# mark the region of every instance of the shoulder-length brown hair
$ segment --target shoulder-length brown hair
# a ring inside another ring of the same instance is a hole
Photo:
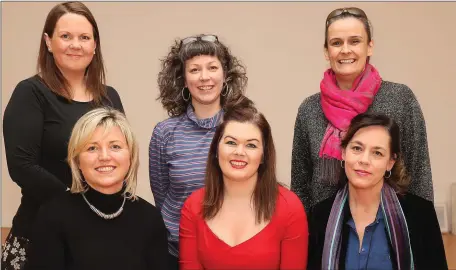
[[[51,39],[58,21],[64,14],[72,13],[84,16],[91,24],[93,28],[94,39],[96,43],[95,54],[91,62],[85,71],[86,79],[86,87],[91,91],[93,98],[95,104],[100,105],[103,98],[108,98],[105,83],[105,71],[101,49],[100,37],[98,27],[94,17],[88,8],[82,2],[65,2],[57,5],[50,11],[46,19],[41,36],[41,40],[37,64],[37,72],[40,76],[43,82],[55,93],[64,97],[71,103],[72,97],[72,93],[68,82],[56,65],[52,54],[48,50],[44,36],[47,34]]]
[[[345,149],[357,131],[363,128],[371,126],[382,126],[388,131],[390,138],[390,157],[396,160],[391,171],[391,176],[387,178],[385,176],[384,181],[390,185],[397,193],[402,194],[406,191],[410,181],[409,177],[407,174],[401,150],[400,137],[400,129],[396,122],[391,118],[385,115],[376,113],[365,113],[357,115],[353,118],[346,134],[341,142],[341,147]],[[339,184],[344,185],[348,180],[343,169],[342,171]]]
[[[227,124],[232,121],[244,123],[248,122],[257,126],[260,130],[262,134],[263,144],[263,162],[258,169],[258,179],[252,195],[253,205],[255,210],[256,222],[267,221],[271,219],[275,209],[279,184],[276,177],[276,154],[270,126],[263,114],[259,113],[254,106],[252,101],[243,96],[236,104],[227,106],[227,110],[223,117],[223,121],[217,128],[209,150],[206,172],[205,183],[205,191],[203,203],[203,218],[210,219],[216,215],[222,206],[224,198],[224,188],[223,175],[217,157],[218,147],[224,133]]]
[[[157,80],[160,94],[157,100],[161,100],[162,106],[167,110],[169,117],[178,116],[186,112],[189,101],[185,101],[182,95],[182,91],[185,86],[185,62],[194,57],[200,55],[205,55],[216,56],[221,63],[224,73],[227,90],[227,94],[220,97],[221,107],[224,108],[226,104],[235,101],[244,95],[248,80],[246,73],[246,69],[241,62],[232,54],[227,46],[217,39],[213,42],[200,39],[186,44],[181,44],[181,40],[175,40],[167,56],[161,60],[161,71],[159,72]],[[197,37],[203,36],[203,34],[194,36]]]

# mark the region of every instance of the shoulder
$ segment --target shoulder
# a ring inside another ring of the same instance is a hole
[[[314,111],[315,109],[320,107],[321,95],[320,93],[316,93],[304,99],[302,103],[300,105],[298,110],[298,114],[305,114]]]
[[[74,208],[77,198],[79,194],[70,193],[68,190],[67,192],[63,192],[55,196],[42,204],[39,211],[39,215],[43,216],[47,216],[62,217],[69,209]]]
[[[203,200],[204,200],[205,188],[201,188],[195,191],[185,200],[183,209],[185,209],[191,213],[196,215],[200,213],[202,208]]]
[[[406,193],[403,195],[398,195],[398,198],[400,202],[403,207],[403,210],[408,212],[413,211],[421,212],[424,211],[435,211],[434,204],[430,201],[418,196],[411,193]]]
[[[25,96],[23,95],[31,96],[33,95],[38,96],[36,95],[41,96],[46,93],[51,93],[51,90],[39,79],[38,75],[36,75],[20,81],[16,86],[13,92],[13,95],[18,95]]]
[[[171,117],[165,120],[158,122],[154,128],[153,132],[153,136],[157,137],[166,138],[172,133],[177,125],[182,121],[183,121],[183,117],[181,116],[174,116],[176,117]]]
[[[277,205],[278,209],[281,209],[281,211],[286,210],[286,211],[289,215],[304,214],[305,216],[305,210],[303,204],[297,195],[293,192],[285,187],[281,186],[279,186],[278,198]]]
[[[119,98],[120,100],[120,97],[117,91],[114,87],[107,85],[106,86],[106,92],[109,98]]]
[[[416,99],[415,95],[411,89],[411,88],[404,84],[388,81],[383,81],[380,88],[378,95],[387,95],[389,99],[390,98],[392,99],[397,98],[405,100]]]
[[[336,196],[334,195],[318,203],[309,209],[309,220],[312,221],[319,223],[326,223],[329,217],[332,207],[334,201]]]
[[[146,218],[157,219],[161,219],[162,217],[160,211],[153,205],[139,196],[136,196],[136,200],[132,201],[130,201],[130,204],[133,209],[137,209],[137,210],[141,215],[139,216]]]

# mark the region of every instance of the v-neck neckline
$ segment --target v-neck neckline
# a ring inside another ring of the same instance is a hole
[[[209,226],[205,220],[203,220],[204,225],[207,231],[223,245],[229,248],[230,249],[238,248],[238,247],[246,245],[256,239],[260,237],[272,228],[272,224],[276,222],[276,213],[274,213],[271,219],[267,225],[262,229],[258,232],[249,238],[233,246],[232,246],[219,237]]]

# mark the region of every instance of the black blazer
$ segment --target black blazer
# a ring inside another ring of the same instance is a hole
[[[407,222],[416,270],[432,270],[448,269],[442,237],[433,203],[407,192],[404,196],[398,196]],[[311,207],[308,215],[309,233],[308,266],[308,270],[320,270],[324,244],[326,227],[332,206],[335,199],[335,195]],[[348,230],[345,225],[342,234],[342,239],[341,254],[339,264],[339,269],[345,269],[345,258],[347,246]],[[348,206],[345,207],[344,224],[351,216]],[[391,255],[393,262],[393,267],[397,268],[397,262],[394,260],[395,256]],[[390,251],[393,252],[391,246],[390,242]]]

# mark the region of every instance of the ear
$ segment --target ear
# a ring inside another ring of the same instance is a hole
[[[342,152],[342,159],[345,160],[346,156],[346,152],[344,147],[341,152]]]
[[[47,33],[44,33],[44,36],[43,36],[45,40],[46,44],[46,45],[51,52],[52,50],[51,46],[51,42],[50,38]]]
[[[397,156],[395,153],[390,159],[388,162],[387,166],[387,170],[390,171],[391,171],[396,161],[397,157]]]
[[[324,52],[325,58],[328,62],[329,60],[329,53],[327,48],[324,48]]]
[[[374,45],[374,41],[372,39],[368,44],[368,50],[367,54],[368,56],[372,56],[373,54]]]

